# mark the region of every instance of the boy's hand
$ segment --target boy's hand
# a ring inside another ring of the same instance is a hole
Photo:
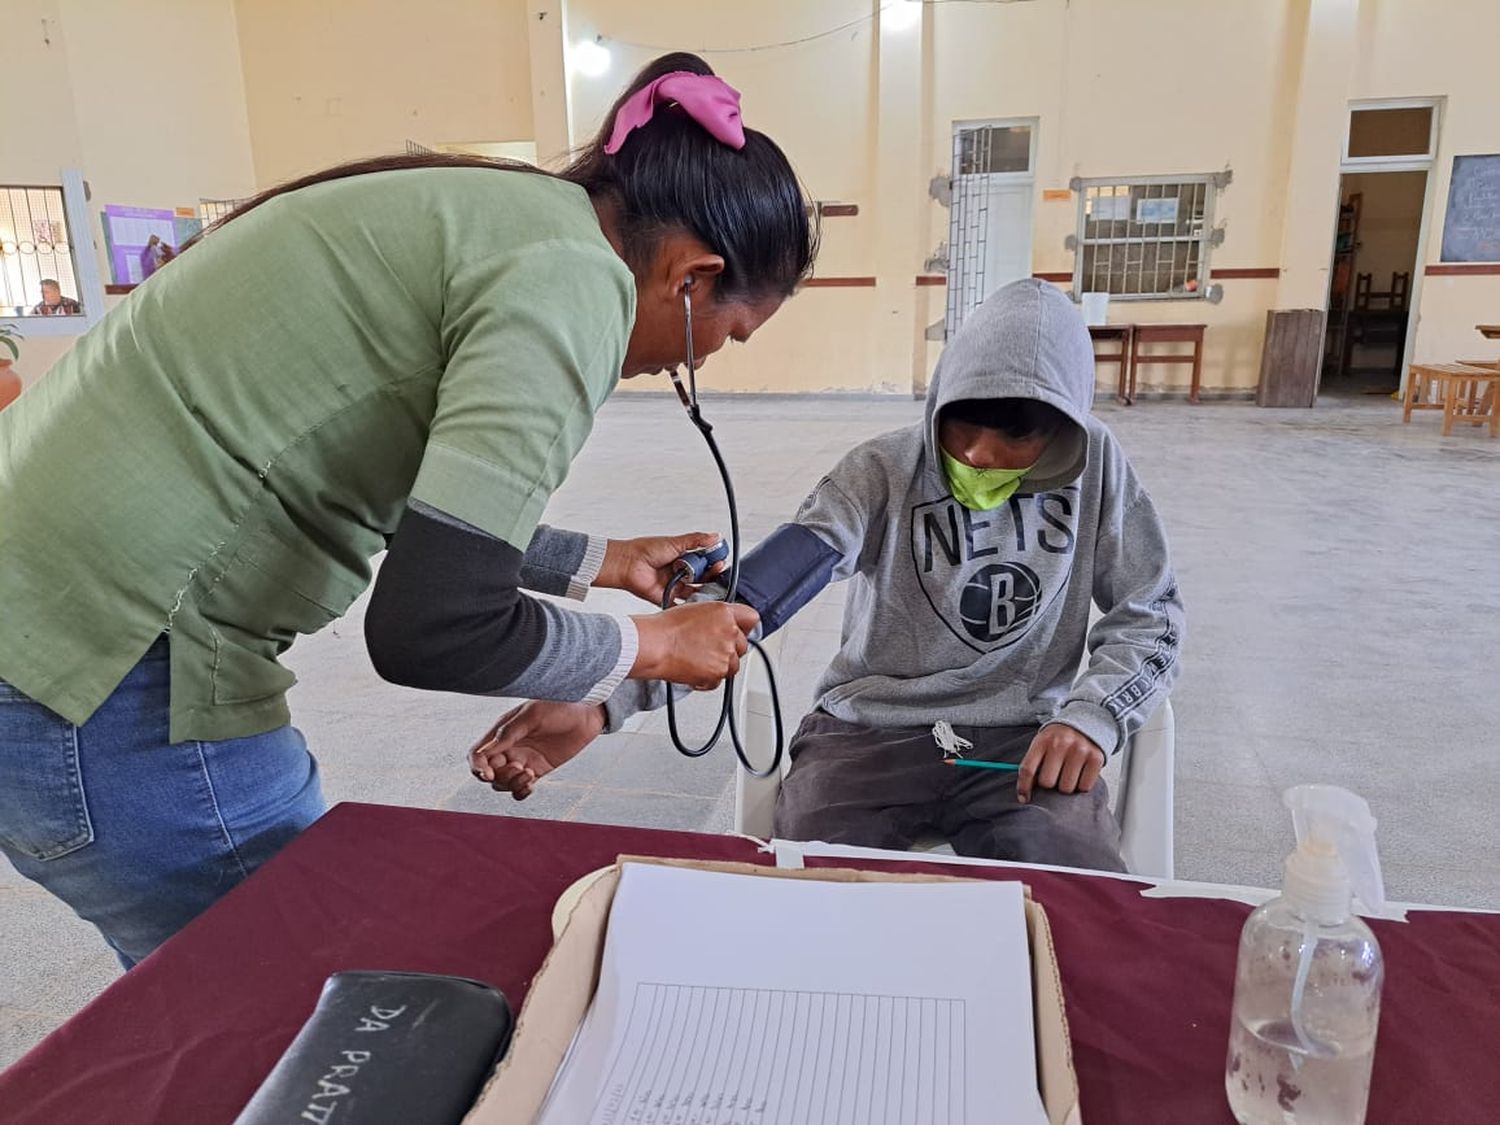
[[[510,792],[515,799],[522,800],[529,796],[538,780],[579,753],[604,729],[605,717],[602,705],[532,701],[524,704],[503,716],[469,752],[471,773],[498,792]]]
[[[1044,727],[1034,739],[1020,767],[1017,784],[1017,800],[1022,803],[1029,802],[1034,784],[1043,788],[1057,788],[1061,793],[1087,792],[1092,788],[1105,764],[1105,756],[1100,747],[1079,731],[1062,723],[1054,723]]]

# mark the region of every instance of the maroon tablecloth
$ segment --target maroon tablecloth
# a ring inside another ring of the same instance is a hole
[[[231,1122],[311,1011],[324,978],[337,970],[377,968],[451,973],[490,981],[518,1005],[551,943],[550,914],[557,896],[574,879],[627,853],[768,862],[744,839],[347,804],[335,808],[267,866],[0,1075],[0,1120],[7,1124]],[[1086,1123],[1228,1123],[1222,1076],[1237,933],[1248,908],[1219,900],[1142,900],[1134,883],[1083,876],[925,864],[899,866],[987,877],[1022,877],[1049,912],[1060,964]],[[1369,1122],[1467,1125],[1500,1120],[1500,916],[1421,913],[1406,924],[1376,924],[1387,959],[1387,979]],[[835,861],[845,866],[892,867],[881,863]]]

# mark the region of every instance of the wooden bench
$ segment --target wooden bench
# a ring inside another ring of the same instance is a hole
[[[1482,367],[1465,363],[1415,364],[1410,368],[1403,413],[1403,423],[1409,423],[1414,410],[1442,410],[1444,414],[1443,436],[1451,435],[1455,421],[1477,426],[1488,424],[1491,438],[1500,433],[1500,366]]]
[[[1130,370],[1130,399],[1134,399],[1139,367],[1150,364],[1192,364],[1189,399],[1191,403],[1199,403],[1201,369],[1205,324],[1151,324],[1139,323],[1134,326]],[[1190,343],[1193,349],[1190,354],[1143,354],[1142,347],[1162,343]]]
[[[1130,357],[1134,326],[1128,323],[1122,324],[1090,325],[1089,330],[1093,342],[1113,340],[1119,342],[1119,351],[1099,353],[1096,346],[1096,363],[1118,362],[1119,367],[1118,374],[1117,399],[1126,405],[1133,405],[1135,385],[1130,375]]]

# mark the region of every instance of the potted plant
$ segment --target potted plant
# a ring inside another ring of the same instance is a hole
[[[23,337],[13,326],[0,324],[0,410],[2,410],[21,394],[22,385],[19,377],[13,369],[13,363],[19,356],[19,348],[17,341]]]

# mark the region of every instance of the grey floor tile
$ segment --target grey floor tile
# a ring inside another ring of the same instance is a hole
[[[445,766],[423,769],[401,768],[382,768],[374,760],[364,765],[353,762],[343,762],[322,768],[322,787],[325,800],[330,806],[342,801],[403,805],[413,807],[438,808],[459,783],[476,784],[460,759],[454,759]]]
[[[1321,783],[1340,784],[1357,790],[1369,800],[1376,795],[1394,795],[1408,793],[1414,782],[1414,762],[1410,752],[1386,739],[1372,736],[1368,741],[1347,741],[1325,738],[1312,742],[1288,742],[1278,739],[1259,739],[1254,747],[1271,783],[1279,789],[1298,784]]]
[[[736,762],[727,729],[717,747],[700,757],[691,759],[679,753],[667,738],[657,734],[632,735],[627,743],[610,756],[608,767],[600,774],[599,787],[623,790],[644,790],[718,799],[732,783]]]
[[[702,827],[702,831],[722,834],[734,832],[733,816],[734,802],[732,792],[729,796],[719,799],[714,805],[708,820]]]
[[[19,1059],[54,1029],[58,1021],[43,1015],[21,1010],[0,1006],[0,1071]]]
[[[1290,814],[1283,805],[1279,793],[1270,787],[1241,785],[1183,779],[1175,783],[1175,803],[1176,846],[1179,857],[1200,858],[1228,852],[1257,852],[1278,863],[1295,843]]]
[[[459,786],[440,805],[445,810],[534,819],[567,819],[571,813],[592,790],[591,786],[577,786],[549,777],[543,779],[528,798],[519,802],[506,793],[499,793],[476,781]]]
[[[1274,854],[1274,849],[1263,851],[1241,851],[1219,848],[1204,850],[1193,848],[1184,850],[1179,846],[1175,865],[1177,878],[1187,881],[1198,881],[1256,887],[1279,887],[1282,880],[1284,856]]]
[[[1500,871],[1492,865],[1470,863],[1451,867],[1434,867],[1398,861],[1383,864],[1383,873],[1387,896],[1390,900],[1445,906],[1492,909],[1500,902]]]
[[[1175,776],[1177,780],[1197,780],[1256,787],[1271,787],[1273,780],[1256,748],[1256,742],[1248,739],[1209,740],[1190,736],[1183,738],[1179,727],[1179,735],[1174,745]]]
[[[61,1019],[92,998],[120,973],[118,963],[93,926],[79,918],[65,903],[44,891],[28,884],[25,888],[0,890],[0,951],[4,951],[4,972],[0,972],[0,1004]]]
[[[568,819],[581,822],[691,831],[710,831],[709,824],[715,821],[720,802],[707,798],[596,787],[572,811]]]

